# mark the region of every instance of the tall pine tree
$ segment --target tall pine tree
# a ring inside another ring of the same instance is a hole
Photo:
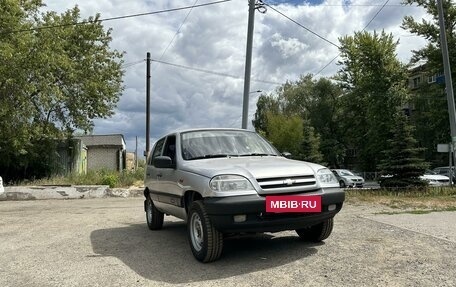
[[[384,151],[385,157],[381,162],[378,167],[382,174],[390,176],[382,180],[381,187],[413,187],[426,185],[426,183],[419,178],[429,166],[420,155],[422,154],[423,148],[417,148],[417,142],[413,135],[414,128],[409,122],[408,118],[403,113],[397,113],[394,117],[394,125],[390,132],[391,132],[391,137],[388,141],[387,149]]]

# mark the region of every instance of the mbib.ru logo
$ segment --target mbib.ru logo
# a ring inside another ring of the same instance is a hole
[[[321,212],[321,196],[266,196],[266,212],[278,213],[289,212],[311,212],[315,213],[317,212]]]

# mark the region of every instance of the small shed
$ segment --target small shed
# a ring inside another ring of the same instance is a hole
[[[113,134],[109,135],[93,135],[75,136],[76,139],[80,139],[87,149],[87,170],[98,170],[103,169],[120,171],[126,168],[126,144],[122,134]]]

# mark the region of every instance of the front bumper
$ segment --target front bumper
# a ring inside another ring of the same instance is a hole
[[[343,190],[337,189],[338,191],[319,194],[322,199],[322,212],[318,213],[266,213],[266,197],[257,195],[238,196],[218,198],[205,198],[204,203],[206,211],[215,227],[219,231],[227,233],[250,232],[273,232],[299,229],[318,224],[335,216],[341,209],[345,198],[345,194]],[[246,215],[246,220],[242,222],[235,222],[233,217],[236,215]],[[336,210],[328,211],[328,205],[336,204]]]

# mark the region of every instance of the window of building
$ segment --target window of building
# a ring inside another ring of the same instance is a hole
[[[418,77],[413,78],[413,88],[416,88],[420,85],[421,79],[418,75]]]

